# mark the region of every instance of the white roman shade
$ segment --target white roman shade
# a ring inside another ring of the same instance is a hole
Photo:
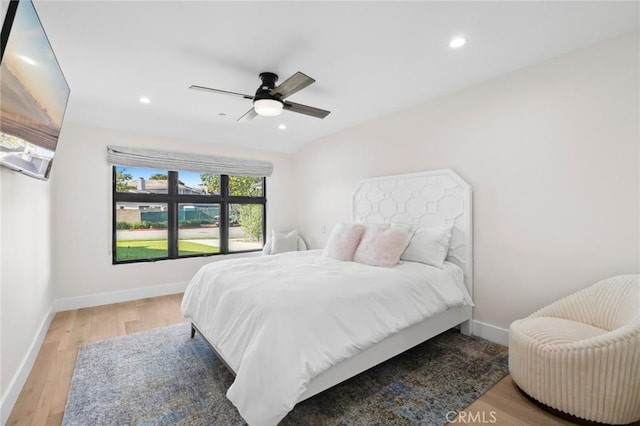
[[[270,176],[274,168],[271,162],[263,161],[185,153],[147,149],[131,148],[116,146],[107,146],[107,159],[110,164],[115,165],[135,167],[146,167],[172,171],[190,171],[243,176]]]

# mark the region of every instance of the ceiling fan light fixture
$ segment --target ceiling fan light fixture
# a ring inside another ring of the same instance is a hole
[[[278,100],[274,99],[256,99],[254,102],[254,108],[257,114],[263,116],[277,116],[281,114],[284,106],[282,102]]]

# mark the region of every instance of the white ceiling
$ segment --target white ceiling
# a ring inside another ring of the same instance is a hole
[[[253,2],[119,1],[64,2],[33,0],[72,91],[66,121],[144,133],[283,152],[294,152],[306,143],[361,123],[597,42],[639,30],[639,2]],[[258,73],[269,70],[280,75],[280,82],[299,70],[316,79],[316,83],[291,96],[289,100],[333,111],[323,120],[284,111],[280,118],[259,117],[243,124],[235,121],[252,106],[250,100],[189,90],[191,83],[253,95],[259,84]],[[464,35],[469,42],[460,50],[451,50],[447,44],[454,35]],[[153,101],[147,106],[137,102],[143,94]],[[279,123],[286,123],[288,130],[278,130]]]

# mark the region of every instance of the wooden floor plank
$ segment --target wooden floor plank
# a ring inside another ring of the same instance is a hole
[[[140,318],[136,306],[135,302],[126,302],[122,303],[115,304],[116,315],[116,319],[117,331],[119,335],[127,334],[126,323],[134,321],[138,321]]]
[[[90,309],[81,309],[77,310],[70,334],[67,348],[69,349],[78,348],[84,344],[89,342],[90,333],[91,313]]]
[[[53,415],[63,414],[66,405],[67,397],[70,387],[78,350],[77,348],[57,352],[61,364],[59,368],[59,374],[57,383],[52,387],[54,390],[54,397],[53,397],[49,412],[49,419]]]
[[[23,425],[32,424],[32,420],[36,414],[38,403],[43,393],[47,392],[46,385],[46,381],[52,366],[52,359],[55,353],[56,343],[51,341],[42,345],[31,372],[18,398],[18,402],[22,400],[28,401],[28,404],[16,404],[13,411],[16,413],[15,419],[12,414],[7,423],[9,425]]]
[[[130,321],[125,323],[125,328],[126,334],[130,334],[140,332],[145,330],[144,324],[141,320],[138,320],[134,321]]]
[[[118,335],[117,317],[116,312],[115,305],[107,305],[91,308],[90,333],[90,341],[93,342],[104,340]]]
[[[56,413],[54,414],[50,414],[46,421],[45,426],[57,426],[61,424],[62,424],[63,418],[63,413]]]
[[[44,339],[44,343],[48,343],[54,341],[59,341],[64,333],[66,320],[68,316],[68,312],[59,312],[53,318],[48,331]]]
[[[576,424],[553,415],[541,409],[522,395],[522,394],[515,386],[510,376],[506,376],[479,399],[464,410],[467,416],[460,416],[464,419],[458,423],[473,425],[484,423],[478,420],[478,413],[484,413],[485,418],[490,419],[493,412],[497,424],[513,425],[536,425],[555,426]],[[474,420],[476,421],[464,421],[465,418]]]
[[[88,342],[147,330],[184,321],[180,312],[181,294],[177,294],[97,307],[67,311],[56,314],[48,331],[31,372],[9,418],[7,425],[61,425],[77,354],[80,347]],[[461,420],[460,415],[453,424],[488,424],[481,421],[491,420],[491,412],[495,412],[496,422],[490,424],[520,426],[561,425],[574,424],[544,410],[523,396],[508,375],[465,410],[467,422]]]
[[[58,351],[67,350],[70,346],[70,342],[72,331],[76,326],[76,321],[78,314],[78,310],[59,312],[56,316],[60,315],[64,315],[64,329],[59,341],[58,347]]]
[[[51,411],[52,402],[55,397],[55,392],[47,391],[49,389],[55,389],[57,388],[62,368],[62,360],[57,350],[49,361],[49,371],[46,380],[35,410],[31,423],[34,425],[39,425],[46,424],[48,418]]]

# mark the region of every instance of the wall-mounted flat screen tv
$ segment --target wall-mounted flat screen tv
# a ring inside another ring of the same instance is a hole
[[[0,57],[0,165],[19,171],[29,176],[44,180],[48,179],[57,145],[61,127],[69,96],[70,90],[32,2],[27,0],[10,1],[0,37],[2,45]]]

